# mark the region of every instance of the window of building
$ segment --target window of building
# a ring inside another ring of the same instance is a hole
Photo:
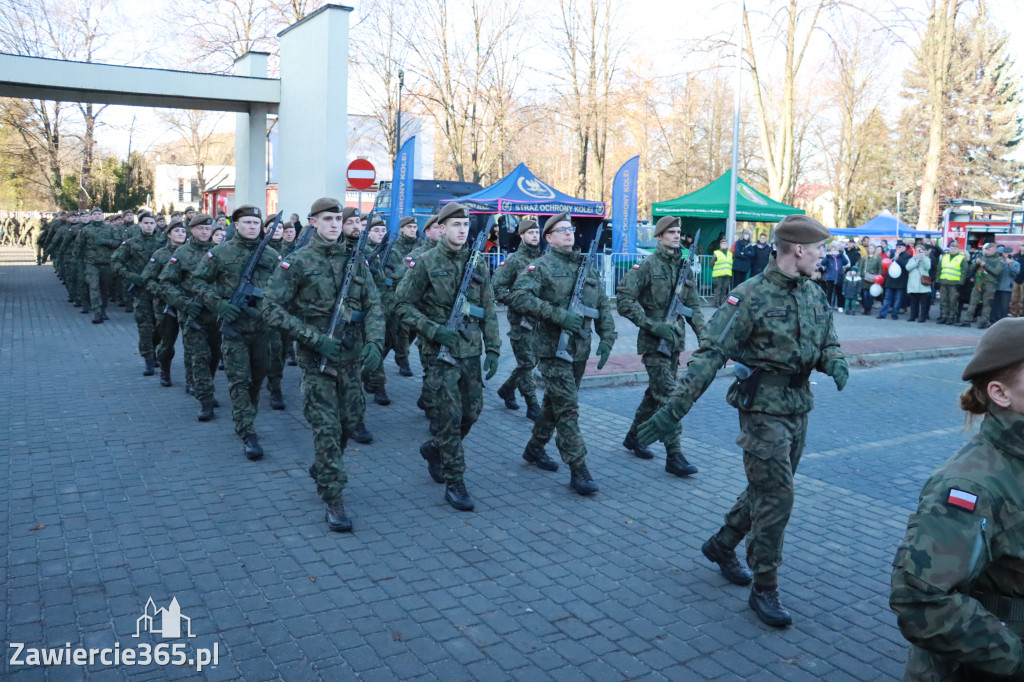
[[[183,179],[178,178],[178,201],[184,201],[184,183]]]

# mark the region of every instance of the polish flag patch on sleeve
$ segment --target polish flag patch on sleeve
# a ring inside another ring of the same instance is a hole
[[[177,262],[177,259],[175,257],[171,257],[169,262],[173,263]]]
[[[732,305],[738,305],[739,301],[739,299],[735,296],[730,295],[726,300],[726,302]]]
[[[530,271],[535,271],[536,267],[537,266],[530,264],[532,265],[528,265],[527,270]]]
[[[286,270],[290,268],[290,263],[287,261],[283,261],[282,259],[280,266],[281,268]]]
[[[206,255],[208,259],[212,258],[212,252],[210,251],[208,251]]]
[[[948,505],[960,508],[972,512],[975,510],[978,498],[978,496],[969,492],[955,488],[950,488],[947,500]]]
[[[633,270],[636,270],[640,269],[640,265],[637,263],[635,263],[632,267]]]
[[[155,262],[155,259],[151,257],[149,260],[149,262]]]
[[[408,264],[410,268],[414,268],[416,264],[416,262],[410,259],[407,259]]]

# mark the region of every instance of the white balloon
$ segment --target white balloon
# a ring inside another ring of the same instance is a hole
[[[898,263],[894,261],[890,266],[888,270],[888,276],[895,279],[900,277],[903,272],[901,267]]]
[[[876,297],[880,296],[883,292],[883,288],[881,284],[874,283],[869,287],[869,292],[872,297]]]

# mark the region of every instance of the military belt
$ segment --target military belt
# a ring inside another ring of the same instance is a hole
[[[793,389],[800,388],[809,380],[809,374],[796,374],[792,375],[770,374],[765,373],[760,380],[761,385],[774,386],[783,386]]]
[[[983,607],[1002,621],[1008,623],[1024,623],[1024,599],[1005,596],[993,593],[971,593],[971,597],[979,602]]]

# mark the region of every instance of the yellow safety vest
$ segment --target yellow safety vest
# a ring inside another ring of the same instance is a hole
[[[715,261],[712,274],[713,278],[725,276],[731,277],[733,273],[733,254],[729,251],[716,250],[714,253]]]
[[[962,267],[964,260],[964,254],[960,253],[955,256],[948,254],[944,254],[940,260],[940,274],[939,278],[941,281],[956,282],[960,282],[962,274]]]

